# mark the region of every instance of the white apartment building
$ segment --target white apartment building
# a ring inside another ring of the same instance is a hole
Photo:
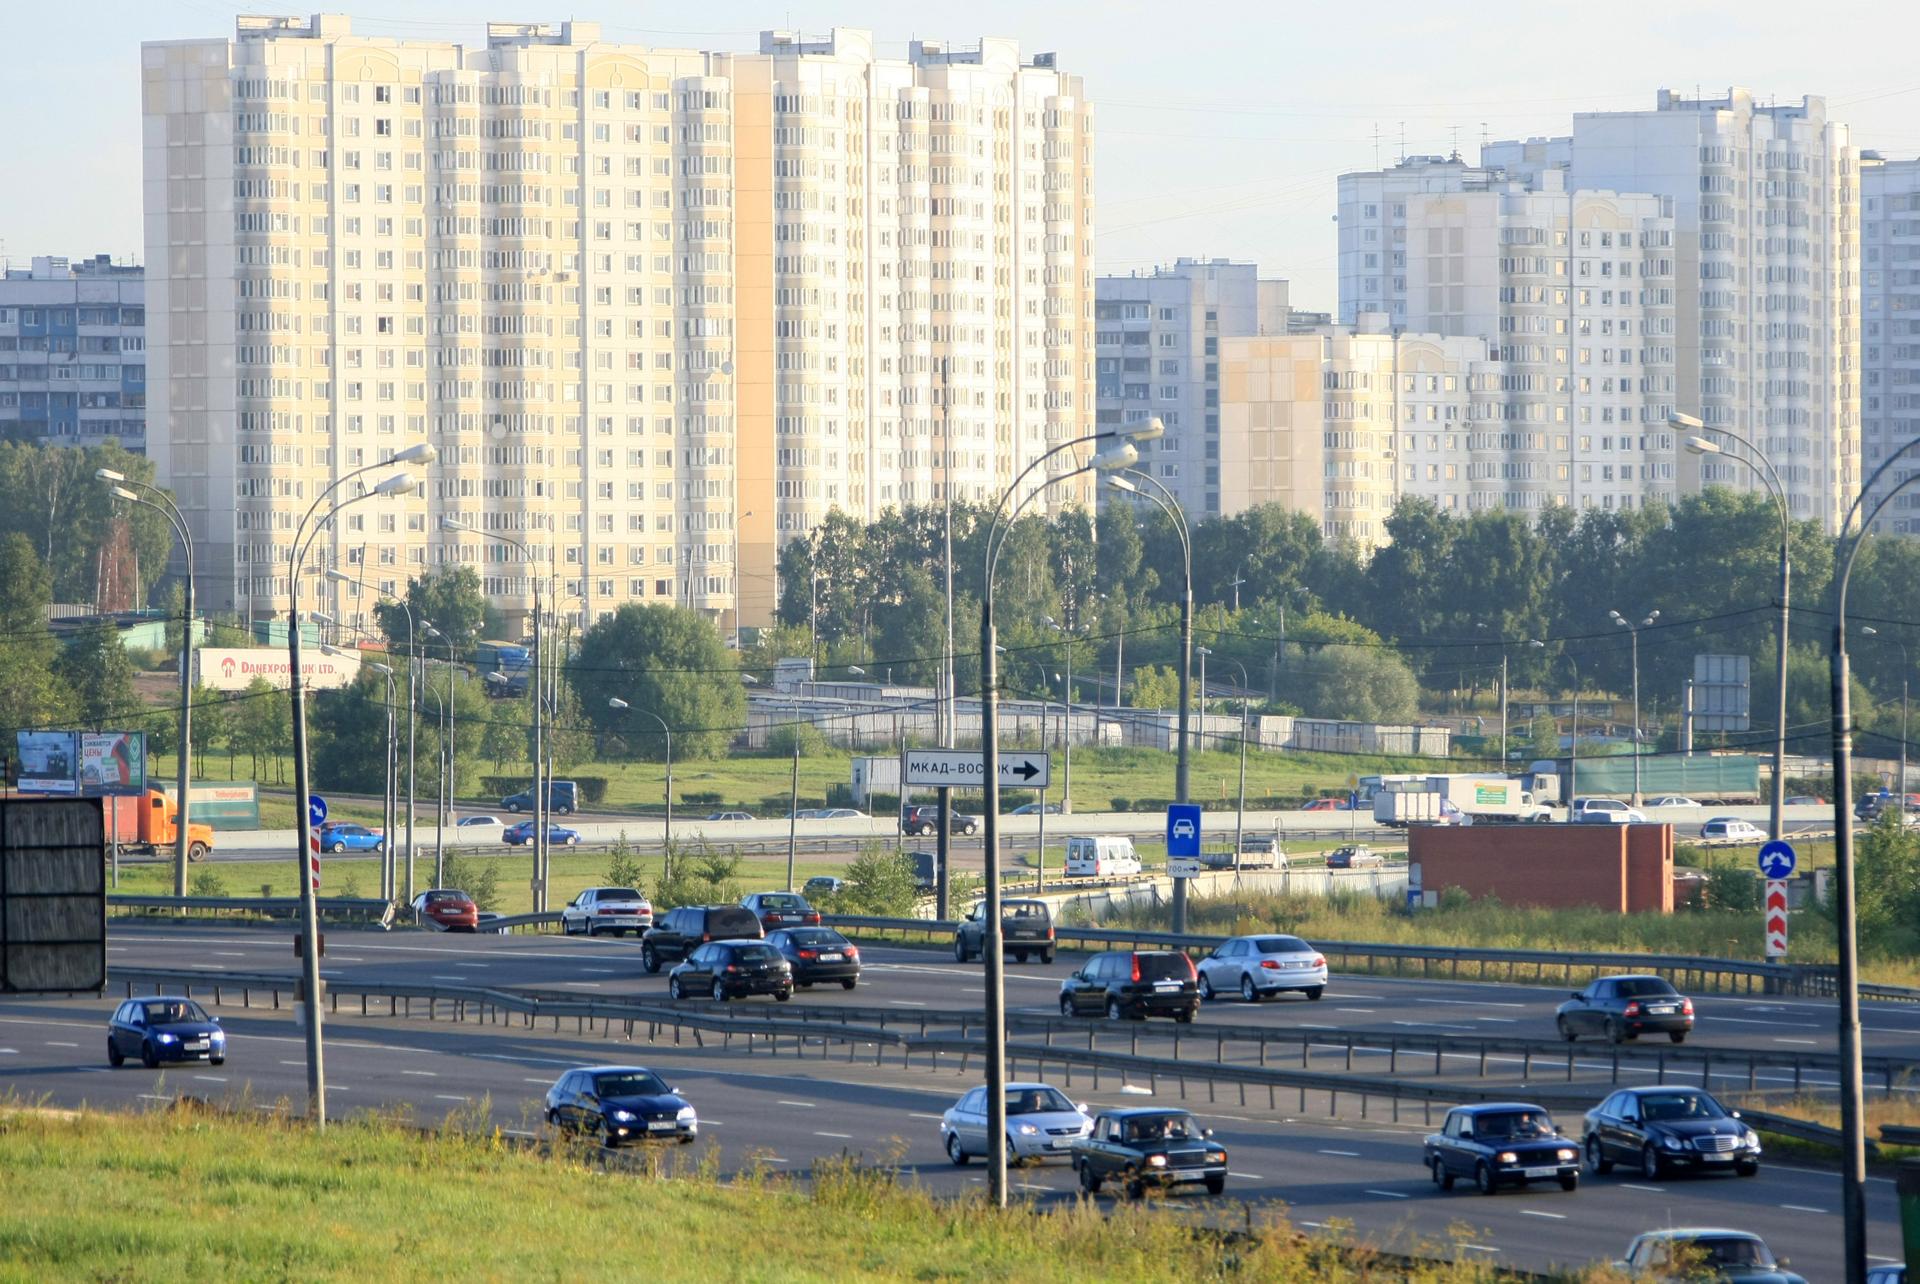
[[[106,254],[75,262],[59,256],[34,256],[27,268],[9,268],[0,274],[0,436],[50,445],[99,445],[113,440],[134,454],[144,452],[146,432],[146,336],[143,274],[138,266],[114,264]]]
[[[214,607],[262,615],[285,609],[287,544],[301,512],[344,472],[422,442],[440,452],[411,498],[358,505],[321,539],[309,567],[337,565],[391,593],[441,563],[472,563],[497,604],[519,613],[551,564],[560,609],[588,620],[627,600],[680,602],[732,626],[771,618],[778,545],[841,508],[864,520],[898,504],[993,496],[1051,443],[1092,430],[1091,121],[1079,80],[999,39],[961,50],[915,41],[904,58],[881,58],[869,33],[838,29],[824,40],[767,32],[753,54],[664,49],[601,41],[597,24],[489,24],[482,44],[355,37],[345,17],[240,18],[235,38],[151,43],[143,49],[147,239],[154,320],[152,456],[195,528],[204,596]],[[532,562],[503,539],[443,536],[443,515],[528,544]],[[1048,492],[1053,504],[1090,497],[1079,484]],[[367,617],[370,602],[336,602],[344,618]]]
[[[1871,475],[1893,450],[1920,436],[1920,160],[1889,161],[1872,152],[1861,153],[1863,370],[1862,393],[1862,477]],[[1876,529],[1920,532],[1920,518],[1913,512],[1920,503],[1910,491],[1897,495]],[[1920,469],[1920,462],[1902,458],[1890,471],[1880,493]]]
[[[1338,178],[1337,217],[1339,296],[1339,323],[1348,326],[1359,324],[1361,313],[1384,313],[1390,325],[1407,327],[1407,253],[1406,226],[1410,200],[1426,195],[1485,191],[1504,178],[1497,172],[1465,163],[1458,156],[1419,155],[1406,157],[1389,169],[1345,173]]]
[[[1860,479],[1861,323],[1859,165],[1848,127],[1828,118],[1824,99],[1810,95],[1797,104],[1761,106],[1743,89],[1719,98],[1688,98],[1662,90],[1653,111],[1577,113],[1570,138],[1495,143],[1482,150],[1482,163],[1534,183],[1549,170],[1565,169],[1569,188],[1651,193],[1672,202],[1676,249],[1676,408],[1755,441],[1779,470],[1794,514],[1836,530]],[[1701,483],[1758,488],[1749,469],[1724,460],[1700,465]]]
[[[1285,280],[1261,280],[1254,264],[1184,257],[1149,273],[1102,276],[1095,281],[1098,421],[1102,428],[1128,427],[1159,417],[1166,427],[1163,438],[1141,444],[1141,468],[1167,487],[1194,521],[1223,514],[1223,508],[1220,344],[1227,338],[1288,333],[1288,289]]]

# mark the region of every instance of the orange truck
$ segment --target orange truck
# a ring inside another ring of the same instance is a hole
[[[102,799],[109,835],[118,841],[123,851],[135,854],[162,855],[176,851],[178,818],[176,805],[158,790],[149,789],[143,796],[106,797]],[[214,848],[213,832],[210,826],[190,821],[188,825],[188,859],[200,862]]]

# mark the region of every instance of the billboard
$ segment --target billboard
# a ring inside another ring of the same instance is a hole
[[[1695,654],[1694,659],[1693,698],[1693,725],[1696,732],[1737,732],[1750,730],[1751,662],[1747,655]]]
[[[76,733],[69,731],[17,731],[16,736],[16,754],[19,765],[18,786],[23,792],[73,794],[77,791],[78,765],[78,747]]]
[[[100,992],[106,984],[105,851],[103,807],[98,799],[0,799],[0,994]]]
[[[144,732],[84,732],[79,735],[80,793],[85,796],[140,796],[146,792],[147,757]]]
[[[201,686],[214,690],[239,691],[248,687],[255,678],[262,678],[277,690],[289,687],[290,664],[286,650],[274,648],[201,648],[195,651],[196,679]],[[351,685],[358,676],[361,662],[357,655],[327,655],[317,649],[303,654],[301,659],[303,682],[307,690],[337,689]]]

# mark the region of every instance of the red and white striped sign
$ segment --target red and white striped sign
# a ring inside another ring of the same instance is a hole
[[[1788,903],[1787,882],[1783,880],[1767,880],[1766,885],[1764,916],[1766,958],[1775,959],[1786,957],[1788,950]]]
[[[314,894],[318,895],[321,885],[321,846],[318,831],[310,831],[309,844],[309,862],[311,883]]]

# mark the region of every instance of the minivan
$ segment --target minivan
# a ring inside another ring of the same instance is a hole
[[[553,780],[548,782],[547,810],[552,814],[567,815],[574,813],[578,808],[578,793],[577,782],[570,780]],[[529,788],[501,799],[500,807],[510,813],[533,812],[535,798],[533,790]]]
[[[1109,836],[1069,837],[1066,844],[1065,875],[1071,877],[1121,877],[1139,874],[1143,868],[1129,836]]]

